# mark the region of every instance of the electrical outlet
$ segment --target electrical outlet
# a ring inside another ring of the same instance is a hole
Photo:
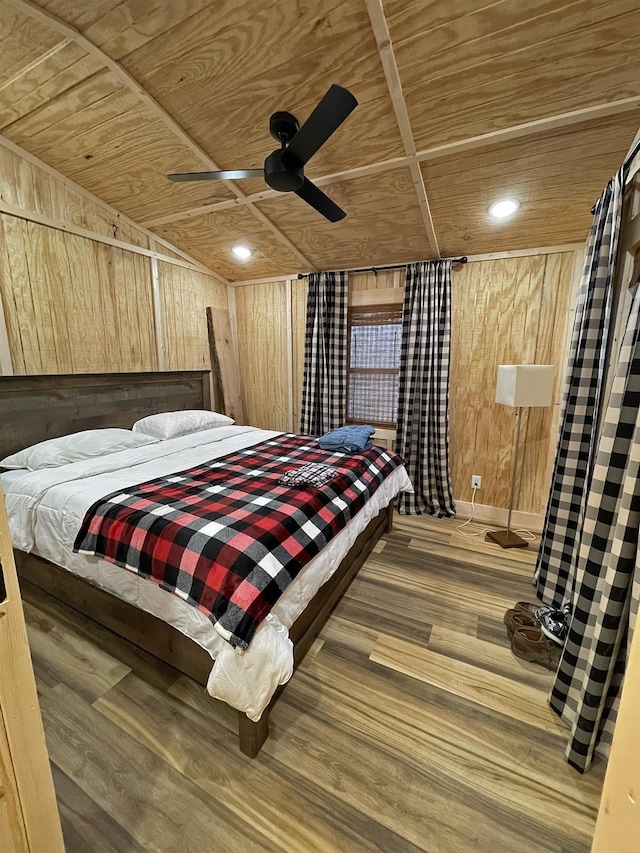
[[[471,480],[471,485],[473,489],[480,489],[481,487],[481,483],[482,477],[479,475],[472,475]]]

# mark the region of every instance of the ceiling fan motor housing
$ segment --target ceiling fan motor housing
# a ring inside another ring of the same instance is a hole
[[[303,168],[292,163],[290,159],[286,161],[286,150],[277,149],[270,154],[266,159],[264,164],[265,180],[268,186],[276,191],[285,192],[294,192],[300,189],[304,182],[304,177]]]
[[[282,111],[277,111],[270,116],[270,133],[273,138],[282,145],[286,146],[294,137],[300,128],[298,121],[295,116],[288,112]]]

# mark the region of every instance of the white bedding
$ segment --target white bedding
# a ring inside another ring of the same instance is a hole
[[[9,469],[0,473],[0,485],[5,493],[6,492],[10,484],[30,472],[26,469]]]
[[[5,485],[8,517],[14,547],[26,552],[32,552],[67,569],[167,622],[208,651],[215,660],[207,684],[209,693],[258,720],[278,685],[290,679],[293,669],[293,647],[288,635],[288,629],[320,588],[332,575],[360,532],[400,491],[412,489],[404,467],[395,470],[378,489],[368,503],[328,545],[323,551],[307,564],[287,589],[256,632],[248,650],[243,653],[234,649],[219,635],[211,621],[195,607],[137,575],[100,559],[72,553],[73,543],[87,510],[95,501],[116,490],[182,470],[266,440],[280,433],[255,428],[230,426],[213,429],[64,466],[29,473]]]

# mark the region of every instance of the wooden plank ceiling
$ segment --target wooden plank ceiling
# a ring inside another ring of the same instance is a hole
[[[391,263],[421,258],[499,251],[583,241],[589,229],[591,206],[625,154],[640,123],[640,10],[636,0],[320,0],[310,4],[291,0],[147,0],[0,0],[0,133],[232,281],[311,269]],[[333,81],[348,87],[358,99],[359,107],[310,163],[306,173],[349,212],[346,221],[331,225],[293,195],[274,193],[259,181],[169,184],[166,172],[259,166],[275,145],[267,132],[270,112],[286,108],[303,120]],[[517,196],[522,208],[511,220],[498,224],[488,217],[488,204],[505,195]],[[250,262],[237,263],[229,251],[239,240],[256,250]]]

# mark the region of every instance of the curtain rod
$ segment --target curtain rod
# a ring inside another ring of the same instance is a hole
[[[341,271],[351,273],[356,273],[373,272],[375,275],[379,271],[393,270],[406,268],[409,264],[404,264],[388,265],[373,267],[359,268],[355,268],[344,270],[336,270],[335,272]],[[438,260],[451,260],[452,264],[465,264],[469,261],[466,255],[459,258],[445,259],[435,259]],[[307,277],[312,273],[298,273],[297,278],[302,279]]]

